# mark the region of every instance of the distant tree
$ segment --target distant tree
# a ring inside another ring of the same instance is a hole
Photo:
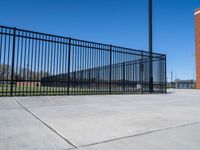
[[[8,64],[0,64],[0,77],[1,81],[3,79],[11,79],[11,73],[12,69],[10,65]]]
[[[15,80],[41,80],[42,76],[43,77],[51,76],[51,74],[45,71],[41,71],[43,70],[37,72],[30,69],[31,68],[25,67],[18,67],[18,69],[14,68],[14,70],[13,75]],[[0,80],[6,80],[6,79],[10,80],[12,75],[12,69],[11,65],[7,64],[0,64]]]

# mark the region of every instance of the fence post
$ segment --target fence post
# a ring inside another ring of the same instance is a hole
[[[90,81],[91,77],[91,70],[90,68],[88,72],[89,72],[88,78],[89,76],[89,91],[90,93],[91,85],[91,79]]]
[[[99,87],[100,75],[100,69],[98,69],[98,90],[99,92]]]
[[[10,96],[13,96],[13,87],[14,73],[14,64],[15,58],[14,60],[15,56],[15,47],[16,33],[16,28],[14,28],[13,31],[13,41],[12,54],[12,64],[11,77],[11,83]]]
[[[141,53],[141,85],[142,95],[143,93],[143,85],[144,87],[143,83],[144,85],[143,80],[143,76],[144,68],[143,55],[143,50]]]
[[[167,66],[166,59],[166,55],[164,55],[165,67],[165,94],[167,94]]]
[[[112,45],[110,45],[110,72],[109,76],[110,74],[109,79],[109,94],[112,94],[111,84],[112,72]]]
[[[125,84],[127,84],[125,81],[125,61],[123,64],[123,73],[122,71],[123,77],[123,92],[125,92]]]
[[[133,59],[133,91],[135,91],[135,78],[134,80],[135,76],[134,78],[135,70],[135,65],[134,67],[135,64]]]
[[[67,95],[69,95],[69,94],[70,90],[69,92],[70,82],[70,63],[71,59],[70,61],[71,55],[70,57],[71,53],[71,38],[69,38],[69,42],[68,47],[69,45],[68,50],[68,76],[67,89]]]

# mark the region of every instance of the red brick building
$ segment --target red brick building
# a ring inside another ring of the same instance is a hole
[[[200,9],[197,9],[195,12],[195,33],[196,41],[195,39],[196,47],[196,78],[197,82],[196,87],[198,89],[200,89]]]

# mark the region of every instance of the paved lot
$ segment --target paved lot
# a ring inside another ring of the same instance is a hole
[[[26,97],[0,98],[0,150],[6,150],[45,149],[66,150],[70,149],[91,150],[164,150],[199,150],[200,144],[200,91],[194,90],[170,90],[168,95],[161,94],[157,95],[139,95],[83,96],[77,96],[37,97]]]

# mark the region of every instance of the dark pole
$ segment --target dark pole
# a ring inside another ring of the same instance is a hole
[[[153,93],[153,70],[152,57],[153,41],[153,35],[152,20],[152,0],[149,0],[149,56],[150,54],[149,58],[150,56],[149,60],[150,58],[149,67],[149,89],[150,93]]]
[[[109,94],[112,94],[111,79],[112,77],[112,45],[110,45],[110,67],[109,80]]]
[[[167,94],[167,68],[166,55],[164,55],[165,61],[164,59],[165,63],[165,94]]]
[[[68,77],[67,75],[68,79],[67,82],[68,80],[67,85],[67,95],[71,94],[70,93],[70,63],[71,59],[70,61],[71,55],[70,57],[71,53],[71,38],[69,38],[69,43],[68,47],[69,45],[68,50]]]
[[[16,34],[16,28],[14,28],[13,31],[13,41],[12,54],[12,65],[11,78],[11,83],[10,96],[13,96],[13,88],[14,80],[13,82],[14,78],[14,68],[15,54],[15,48]]]

